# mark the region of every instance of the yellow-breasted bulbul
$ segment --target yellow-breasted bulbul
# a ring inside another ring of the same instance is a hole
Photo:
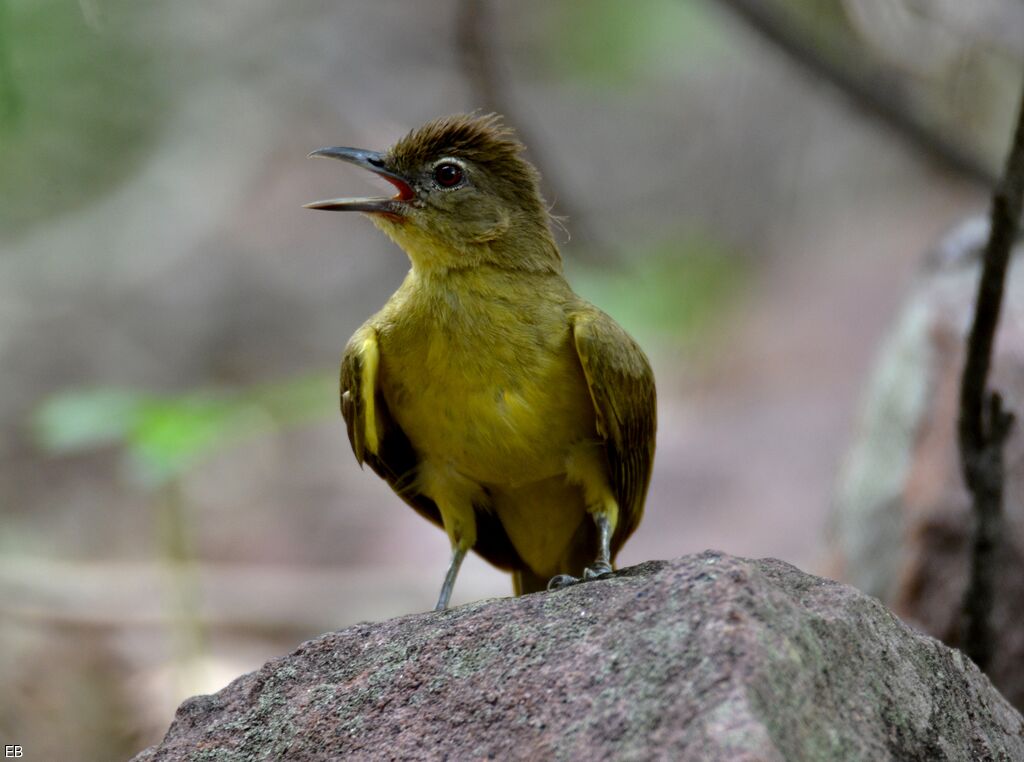
[[[400,289],[350,338],[341,366],[341,405],[354,455],[388,482],[400,498],[448,533],[453,553],[436,608],[446,608],[462,560],[470,548],[499,568],[511,571],[516,595],[610,573],[617,552],[640,522],[655,450],[656,396],[653,374],[641,348],[613,319],[574,293],[563,276],[562,260],[549,228],[550,217],[538,187],[539,173],[521,156],[522,146],[497,118],[457,115],[432,121],[407,135],[385,153],[345,147],[321,148],[310,155],[341,159],[375,173],[398,188],[395,197],[335,199],[308,204],[313,209],[363,212],[409,256],[412,266]]]

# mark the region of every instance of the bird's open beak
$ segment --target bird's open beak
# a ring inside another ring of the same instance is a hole
[[[351,211],[384,214],[396,217],[404,216],[407,206],[407,202],[416,197],[409,180],[387,169],[384,154],[378,152],[347,147],[329,147],[316,150],[307,155],[311,157],[324,157],[342,160],[368,170],[385,179],[397,188],[398,194],[392,197],[346,198],[323,200],[305,204],[304,208],[337,211]]]

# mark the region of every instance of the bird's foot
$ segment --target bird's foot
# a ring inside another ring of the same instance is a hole
[[[549,591],[562,589],[578,583],[601,578],[610,574],[613,570],[609,563],[602,561],[598,561],[584,569],[582,577],[576,577],[566,574],[557,575],[551,578],[547,587]]]
[[[584,569],[583,578],[585,580],[593,580],[611,574],[613,570],[611,565],[605,561],[598,561]]]
[[[548,591],[559,590],[568,587],[581,581],[581,579],[567,574],[560,574],[551,578],[548,583],[547,588]]]

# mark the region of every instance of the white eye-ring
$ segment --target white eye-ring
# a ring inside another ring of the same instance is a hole
[[[437,187],[444,190],[453,190],[465,184],[465,180],[466,174],[464,165],[460,162],[451,158],[444,158],[435,163],[432,170],[432,178]]]

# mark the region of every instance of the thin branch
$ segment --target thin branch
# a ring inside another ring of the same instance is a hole
[[[718,0],[753,30],[770,42],[806,71],[831,84],[865,115],[892,129],[913,148],[928,155],[939,164],[973,182],[988,187],[995,186],[997,178],[982,158],[946,135],[939,132],[919,114],[909,107],[899,85],[899,76],[877,65],[866,63],[861,53],[832,45],[828,52],[796,30],[795,24],[769,0]]]
[[[552,165],[544,151],[542,142],[529,132],[523,119],[516,115],[493,53],[495,47],[491,11],[487,0],[460,0],[457,15],[457,44],[462,69],[466,77],[474,104],[486,111],[502,114],[513,125],[531,157],[532,161],[541,173],[544,196],[554,205],[559,216],[567,218],[573,233],[572,237],[581,252],[605,251],[607,247],[601,243],[554,173],[549,171]]]
[[[962,604],[963,626],[962,649],[984,670],[989,664],[994,650],[991,621],[996,585],[996,560],[998,545],[1003,534],[1004,445],[1013,423],[1013,415],[1004,410],[1000,395],[987,389],[991,358],[1002,302],[1005,277],[1012,249],[1018,234],[1024,198],[1024,96],[1022,92],[1018,119],[1002,178],[993,194],[989,240],[984,253],[974,318],[967,344],[967,355],[962,377],[958,431],[962,472],[973,499],[974,526],[968,584]]]

